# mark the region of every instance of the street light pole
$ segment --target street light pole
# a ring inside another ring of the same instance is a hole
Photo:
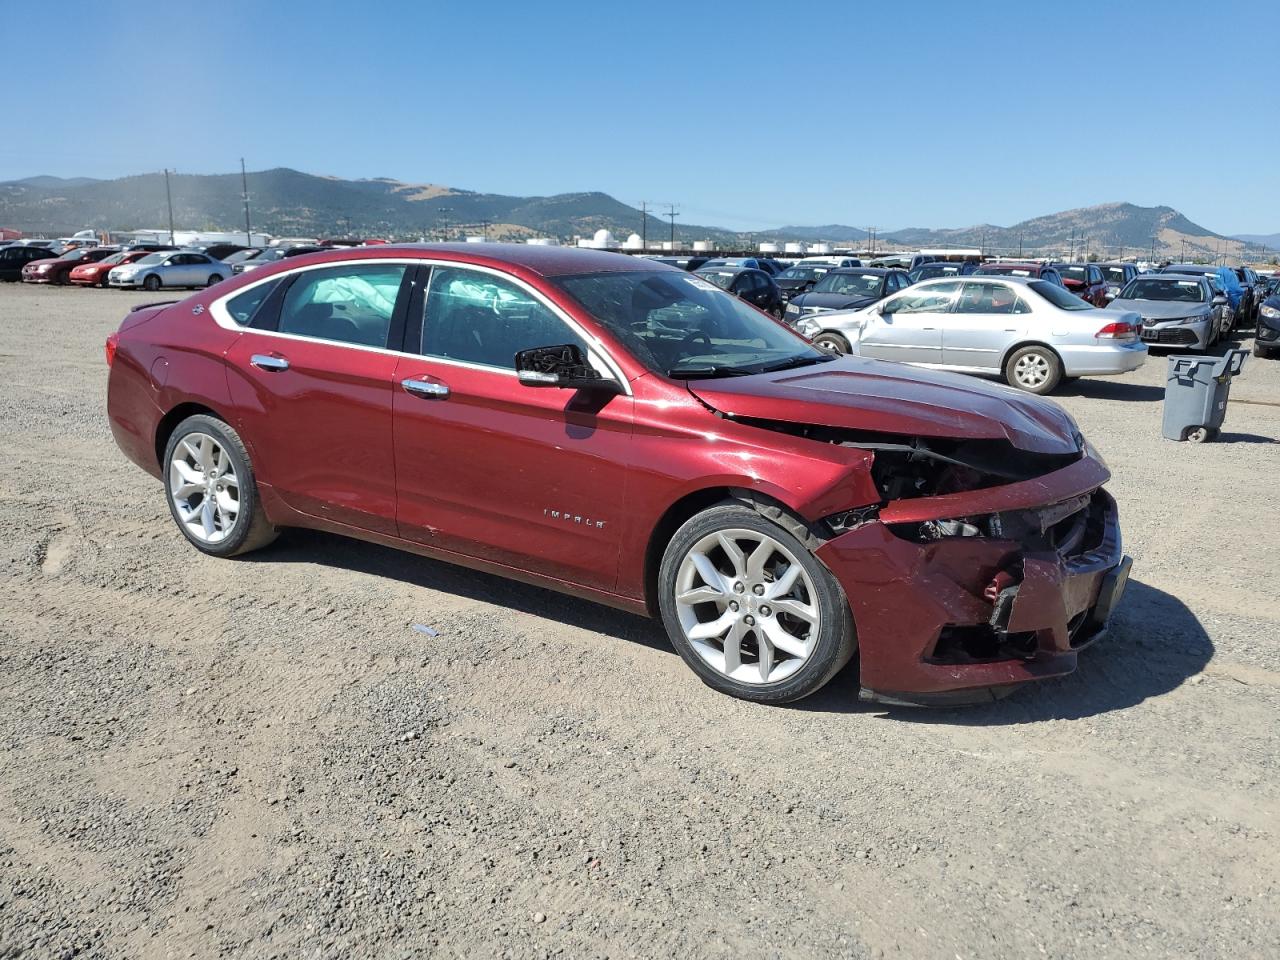
[[[168,212],[170,243],[171,246],[176,246],[175,239],[172,200],[170,182],[170,170],[166,167],[164,171]]]
[[[252,246],[252,240],[250,214],[249,195],[247,187],[247,175],[243,156],[240,160],[242,169],[242,192],[245,216],[246,238],[246,246]]]

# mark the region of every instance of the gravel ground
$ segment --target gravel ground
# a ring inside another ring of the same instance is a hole
[[[159,485],[116,452],[104,416],[103,341],[139,294],[1,285],[0,306],[0,957],[345,957],[349,956],[1098,958],[1117,957],[1273,958],[1280,954],[1280,838],[1277,466],[1280,462],[1280,363],[1251,358],[1235,388],[1222,441],[1195,447],[1159,439],[1162,358],[1124,379],[1079,381],[1060,397],[1111,463],[1135,577],[1109,639],[1083,657],[1078,673],[982,708],[896,712],[859,704],[851,669],[816,698],[791,708],[761,708],[714,694],[687,671],[656,624],[572,599],[333,536],[294,531],[252,559],[219,562],[191,550],[171,524]]]

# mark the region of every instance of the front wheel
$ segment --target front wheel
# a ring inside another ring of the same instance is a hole
[[[1056,354],[1047,347],[1035,345],[1019,349],[1010,356],[1005,366],[1005,378],[1008,385],[1039,395],[1047,394],[1057,387],[1062,377],[1062,364]]]
[[[161,281],[158,275],[151,274],[144,279],[143,285],[144,289],[150,292],[157,292],[161,287]]]
[[[814,346],[826,352],[838,355],[848,355],[851,351],[851,347],[847,339],[838,333],[830,332],[824,332],[813,339]]]
[[[178,425],[167,442],[163,466],[166,494],[172,516],[186,539],[203,552],[220,557],[228,557],[258,549],[275,539],[277,532],[267,519],[261,507],[253,471],[246,448],[236,431],[223,421],[204,414],[187,418]]]
[[[855,648],[854,628],[845,594],[833,575],[794,534],[745,505],[727,502],[695,515],[676,532],[666,549],[660,566],[658,587],[661,615],[673,644],[687,664],[709,687],[732,696],[760,703],[779,704],[803,698],[819,690],[850,660]]]

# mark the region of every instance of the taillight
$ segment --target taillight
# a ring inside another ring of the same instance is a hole
[[[1137,338],[1138,332],[1135,326],[1127,322],[1114,322],[1106,325],[1095,334],[1095,339],[1103,340],[1107,339],[1114,340],[1133,340]]]
[[[113,333],[108,336],[105,342],[105,357],[108,368],[112,365],[116,354],[118,343],[118,333]]]

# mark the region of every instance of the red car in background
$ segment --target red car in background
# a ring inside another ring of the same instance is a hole
[[[24,266],[22,270],[22,282],[35,283],[66,284],[73,269],[78,265],[98,262],[120,251],[119,247],[99,247],[81,247],[72,249],[58,257],[33,261]]]
[[[78,285],[107,287],[109,271],[116,266],[132,263],[148,255],[149,250],[116,251],[104,259],[91,262],[83,262],[72,268],[68,276],[69,283]]]
[[[779,704],[813,694],[856,655],[863,698],[884,702],[935,703],[989,700],[1024,682],[1071,673],[1081,650],[1102,634],[1129,575],[1107,468],[1070,416],[1050,401],[972,378],[823,351],[737,297],[675,267],[610,252],[508,244],[372,245],[284,259],[173,303],[136,307],[107,341],[109,424],[123,454],[160,481],[174,525],[195,549],[224,558],[264,547],[285,527],[306,527],[368,540],[660,618],[684,662],[710,687],[747,700]]]
[[[1100,266],[1092,263],[1056,263],[1054,266],[1062,278],[1063,283],[1067,289],[1095,307],[1104,308],[1108,305],[1106,279]]]

